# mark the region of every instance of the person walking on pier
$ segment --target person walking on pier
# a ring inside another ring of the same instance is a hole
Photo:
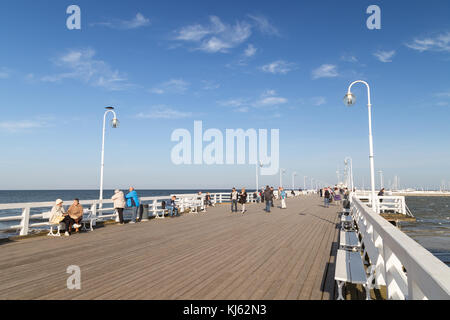
[[[270,203],[271,207],[274,207],[273,198],[274,200],[274,188],[272,187],[270,187],[270,190],[272,195],[271,200],[271,205]]]
[[[270,186],[266,186],[266,188],[264,192],[264,196],[266,204],[266,208],[265,210],[266,212],[270,212],[271,204],[272,206],[273,196],[273,191],[268,187]]]
[[[262,188],[260,192],[261,196],[261,202],[264,203],[265,199],[264,192],[264,188]]]
[[[119,224],[122,225],[124,224],[123,214],[126,203],[125,199],[124,194],[121,190],[117,189],[113,192],[115,192],[111,199],[113,200],[114,208],[118,214],[119,220]]]
[[[247,193],[245,188],[243,188],[242,187],[241,192],[239,195],[239,203],[240,203],[242,207],[241,209],[241,213],[244,214],[246,210],[245,209],[245,205],[247,201]]]
[[[127,199],[127,207],[131,207],[133,211],[132,219],[131,219],[130,223],[134,223],[137,222],[137,216],[139,208],[140,205],[139,200],[137,193],[132,186],[129,189],[129,193],[124,197]]]
[[[231,194],[230,198],[231,200],[231,212],[237,212],[237,211],[238,193],[235,188],[233,188]]]
[[[325,188],[324,191],[324,205],[327,209],[329,206],[329,201],[331,197],[331,193],[329,189],[330,188]]]
[[[281,207],[282,209],[286,209],[286,196],[287,196],[285,191],[283,187],[280,187],[279,191],[281,202]]]

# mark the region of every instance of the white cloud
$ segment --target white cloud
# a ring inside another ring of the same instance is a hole
[[[107,27],[114,29],[122,29],[127,30],[134,29],[150,25],[150,20],[140,13],[137,13],[135,17],[133,19],[129,20],[115,20],[107,22],[104,22],[92,23],[91,26],[95,26],[97,25]]]
[[[275,96],[277,94],[275,90],[271,89],[270,89],[268,90],[267,90],[262,93],[262,97],[273,96]]]
[[[258,99],[247,99],[241,98],[231,99],[223,101],[219,101],[218,104],[224,107],[228,107],[233,108],[234,111],[239,112],[247,112],[251,110],[250,108],[257,108],[273,106],[274,107],[288,103],[288,99],[277,95],[276,90],[267,90],[262,93]]]
[[[17,121],[6,121],[0,122],[0,130],[8,132],[13,133],[21,131],[25,131],[29,129],[32,129],[46,127],[47,125],[45,122],[37,120],[21,120]]]
[[[278,60],[261,67],[261,70],[268,73],[277,74],[286,74],[291,71],[293,70],[293,64],[287,62],[283,60]]]
[[[450,32],[439,34],[433,37],[419,38],[414,39],[412,42],[406,44],[406,46],[412,49],[416,50],[420,52],[429,51],[446,52],[450,52]]]
[[[240,107],[235,109],[236,113],[237,112],[245,113],[250,111],[250,108],[247,106],[243,107]]]
[[[236,99],[231,99],[223,101],[219,101],[218,104],[225,107],[234,107],[236,108],[244,106],[246,104],[248,104],[248,100],[240,98]]]
[[[251,36],[251,25],[245,21],[241,22],[236,22],[235,25],[229,25],[225,24],[216,16],[210,16],[210,24],[205,26],[198,24],[183,27],[178,31],[176,33],[175,40],[190,42],[193,42],[197,44],[196,49],[210,53],[222,52],[224,53],[246,41]]]
[[[163,83],[158,86],[151,89],[150,90],[151,93],[158,94],[163,94],[167,93],[176,94],[182,94],[186,92],[190,84],[182,79],[170,79],[170,80]]]
[[[205,90],[214,90],[220,88],[221,85],[218,83],[214,81],[204,80],[202,80],[203,85],[202,89]]]
[[[279,32],[277,28],[272,25],[268,20],[267,18],[261,15],[248,15],[249,18],[253,20],[253,22],[259,30],[260,32],[264,34],[275,35],[279,36]]]
[[[337,70],[337,66],[335,65],[328,64],[324,64],[312,71],[312,75],[313,79],[326,78],[330,78],[339,76],[339,74]]]
[[[435,96],[440,97],[450,97],[450,91],[446,92],[444,92],[436,93]]]
[[[311,103],[315,106],[319,106],[325,104],[326,104],[326,98],[321,96],[317,97],[314,97],[310,99]]]
[[[111,91],[122,90],[132,85],[128,82],[126,76],[118,71],[113,69],[104,61],[94,59],[95,51],[91,49],[86,49],[84,50],[72,50],[56,59],[55,64],[58,67],[67,69],[67,72],[52,75],[48,75],[41,78],[42,81],[47,82],[60,82],[65,79],[73,79],[80,80],[90,85],[104,88]]]
[[[274,106],[287,103],[288,101],[286,98],[278,96],[275,90],[266,90],[261,94],[261,98],[252,105],[256,107],[270,106]]]
[[[186,112],[175,110],[167,106],[163,105],[157,105],[159,106],[154,106],[152,110],[146,113],[140,112],[142,113],[137,114],[137,117],[143,119],[176,119],[187,118],[192,117],[193,113],[191,112]]]
[[[285,98],[281,97],[266,97],[257,102],[257,105],[263,106],[276,105],[284,104],[288,102],[289,101]]]
[[[395,54],[396,52],[395,50],[389,51],[383,51],[379,50],[373,54],[378,60],[385,63],[390,62],[392,62],[392,58]]]
[[[244,52],[244,56],[250,58],[248,57],[253,57],[256,53],[257,52],[257,48],[256,48],[251,44],[249,44],[245,50]]]
[[[357,63],[358,61],[358,60],[355,56],[351,55],[342,55],[341,58],[342,62],[343,61],[354,63]]]
[[[0,71],[0,79],[5,79],[9,78],[9,73],[8,73],[4,71]]]

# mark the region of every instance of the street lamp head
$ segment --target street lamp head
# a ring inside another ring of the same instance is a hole
[[[356,102],[356,96],[354,95],[350,92],[348,92],[344,97],[343,101],[344,101],[345,104],[349,107],[355,104]]]
[[[114,110],[114,107],[108,106],[106,107],[105,108],[105,109],[110,110]]]
[[[120,124],[119,120],[117,118],[113,118],[115,119],[112,119],[111,124],[112,128],[118,128]]]

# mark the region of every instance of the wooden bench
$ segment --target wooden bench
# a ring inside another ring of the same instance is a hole
[[[97,220],[97,218],[91,214],[93,213],[88,209],[84,209],[83,213],[83,217],[81,222],[82,228],[83,231],[87,231],[86,225],[89,224],[90,231],[94,231],[93,227],[95,224]]]
[[[93,232],[93,225],[95,225],[96,218],[92,216],[92,214],[89,209],[84,209],[83,218],[81,222],[79,223],[82,225],[82,229],[83,231],[87,231],[86,225],[89,224],[91,232],[92,230]],[[57,224],[53,224],[49,222],[48,221],[49,231],[48,236],[55,236],[57,237],[61,236],[61,224],[64,222],[61,222]],[[51,215],[51,211],[50,211],[42,213],[42,218],[45,219],[49,219],[50,221]],[[56,230],[56,233],[54,233],[53,228],[57,229]]]
[[[48,233],[47,236],[57,236],[57,237],[61,236],[60,232],[61,228],[61,223],[55,224],[50,223],[50,221],[47,223],[50,228]],[[47,211],[49,212],[44,212],[42,215],[43,219],[46,219],[50,220],[51,218],[51,211]],[[56,233],[53,232],[53,228],[56,228]]]
[[[366,274],[360,253],[358,252],[339,249],[337,253],[336,261],[335,278],[337,282],[338,288],[338,300],[344,300],[342,292],[342,288],[345,283],[361,284],[365,288],[366,294],[366,300],[370,300],[370,296],[371,282],[370,284],[371,278],[368,279]]]

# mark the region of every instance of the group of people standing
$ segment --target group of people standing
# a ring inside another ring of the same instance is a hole
[[[233,187],[231,193],[230,197],[231,201],[231,212],[238,212],[237,205],[238,201],[241,205],[241,212],[243,215],[246,211],[246,210],[245,206],[247,202],[247,196],[248,196],[245,188],[241,188],[241,192],[237,192],[236,188]]]
[[[119,217],[119,222],[122,226],[124,223],[123,214],[125,207],[132,208],[132,218],[130,222],[131,223],[139,222],[142,217],[140,215],[138,219],[138,212],[140,207],[140,203],[138,195],[136,191],[133,187],[130,187],[128,192],[125,196],[122,190],[116,189],[112,197],[114,208],[117,212]]]
[[[266,204],[265,211],[267,212],[271,212],[271,208],[274,207],[273,201],[275,197],[274,188],[267,185],[265,189],[264,188],[260,191],[253,193],[253,196],[256,200],[257,203],[262,202]],[[230,197],[231,201],[231,212],[238,212],[237,205],[239,202],[241,205],[241,212],[243,215],[246,211],[245,206],[247,202],[247,197],[248,195],[245,188],[242,188],[240,193],[235,189],[237,188],[232,188]],[[279,186],[278,191],[278,197],[281,201],[281,208],[286,210],[286,201],[287,195],[285,189]]]
[[[336,185],[334,188],[328,187],[323,188],[319,190],[319,196],[324,198],[324,205],[327,209],[328,208],[331,202],[336,201],[334,202],[340,203],[343,199],[347,200],[349,196],[349,192],[348,188],[338,188]]]

